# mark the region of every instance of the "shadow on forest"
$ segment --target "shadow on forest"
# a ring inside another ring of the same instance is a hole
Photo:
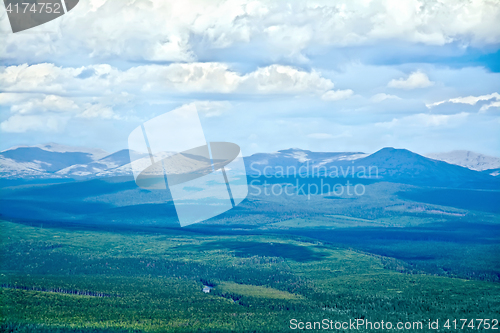
[[[234,252],[236,257],[242,257],[242,258],[255,256],[270,257],[280,257],[293,260],[299,262],[308,262],[318,260],[322,260],[326,255],[303,246],[299,246],[291,244],[258,242],[242,242],[230,241],[228,242],[211,242],[195,247],[196,250],[203,251],[221,249],[227,249]]]

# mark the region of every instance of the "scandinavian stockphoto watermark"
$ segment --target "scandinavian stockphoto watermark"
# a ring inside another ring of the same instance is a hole
[[[204,133],[195,105],[187,108],[173,110],[147,121],[132,131],[128,139],[129,151],[132,169],[136,184],[143,189],[152,190],[169,190],[172,197],[179,221],[181,226],[185,226],[203,221],[227,211],[231,209],[243,201],[248,193],[248,187],[245,167],[239,146],[233,143],[225,142],[207,142]]]
[[[43,24],[53,20],[65,14],[74,8],[78,4],[79,0],[3,0],[13,33],[15,33],[29,29]]]
[[[340,331],[344,332],[349,330],[374,331],[401,330],[421,330],[432,331],[447,330],[445,331],[456,330],[499,330],[499,319],[481,319],[471,318],[467,319],[463,318],[459,319],[431,319],[416,321],[399,321],[395,322],[382,320],[376,321],[362,318],[350,319],[347,321],[339,321],[326,318],[320,321],[302,321],[295,319],[289,320],[289,328],[292,330],[316,330],[314,331],[325,330]]]
[[[422,330],[425,323],[421,321],[393,322],[381,320],[382,321],[372,321],[365,319],[351,319],[348,321],[336,321],[326,318],[320,321],[300,321],[296,319],[291,319],[289,328],[293,330],[339,330],[343,331],[350,330],[394,330],[392,329],[401,330]],[[429,329],[435,329],[436,322],[431,322],[429,319],[428,326]]]
[[[259,162],[254,162],[250,164],[250,172],[249,177],[253,178],[250,182],[250,186],[251,190],[249,194],[255,196],[279,196],[284,195],[288,196],[301,195],[305,195],[309,201],[312,196],[319,195],[341,197],[358,197],[364,195],[366,191],[363,181],[379,178],[378,167],[376,166],[355,165],[354,162],[328,166],[324,165],[310,165],[308,161],[298,167],[293,165],[285,167],[281,166],[266,166],[262,168]]]

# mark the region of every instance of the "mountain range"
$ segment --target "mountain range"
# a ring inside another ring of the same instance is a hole
[[[290,176],[307,173],[309,175],[325,175],[341,177],[355,172],[358,178],[368,178],[380,180],[408,182],[432,182],[436,184],[444,182],[459,185],[470,181],[488,182],[496,179],[489,174],[497,175],[500,167],[500,159],[466,151],[459,151],[442,154],[435,154],[425,157],[405,149],[384,148],[370,155],[359,152],[315,152],[294,148],[270,153],[258,153],[244,158],[248,175],[277,175],[281,173]],[[15,179],[58,178],[81,179],[116,176],[132,176],[128,149],[124,149],[111,154],[100,149],[67,146],[51,143],[50,144],[31,146],[17,146],[0,152],[0,178]],[[364,169],[366,174],[357,174]]]
[[[494,170],[500,168],[500,158],[485,155],[476,153],[471,151],[462,150],[450,151],[452,152],[430,154],[426,155],[427,157],[438,160],[446,162],[452,164],[459,165],[468,168],[472,170],[481,171]]]

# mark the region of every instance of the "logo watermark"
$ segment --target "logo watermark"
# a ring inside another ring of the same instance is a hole
[[[332,165],[328,166],[322,165],[309,165],[309,160],[305,164],[298,166],[266,166],[262,168],[260,163],[254,162],[250,164],[251,173],[248,177],[253,178],[250,182],[250,195],[259,196],[279,196],[284,195],[288,196],[301,195],[307,196],[309,201],[313,195],[326,195],[340,197],[358,197],[364,195],[366,191],[365,186],[362,181],[379,178],[377,166],[354,165],[354,161],[349,165]]]
[[[79,0],[4,0],[4,3],[13,33],[15,33],[29,29],[43,24],[53,20],[65,14],[73,9],[78,4]]]
[[[240,147],[234,143],[224,142],[207,142],[205,138],[197,110],[193,107],[177,109],[156,117],[146,122],[132,131],[128,138],[128,142],[131,164],[136,184],[143,189],[152,190],[169,190],[171,194],[180,224],[184,226],[203,221],[232,209],[246,198],[248,191],[245,168]]]

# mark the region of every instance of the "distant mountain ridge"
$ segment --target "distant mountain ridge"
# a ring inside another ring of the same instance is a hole
[[[470,151],[464,150],[458,150],[445,153],[440,153],[428,154],[427,157],[437,160],[443,161],[448,163],[462,166],[468,168],[472,170],[481,171],[496,169],[500,169],[500,158],[481,154]]]
[[[0,177],[5,178],[58,178],[55,172],[75,164],[87,164],[92,162],[109,154],[105,150],[80,147],[74,147],[61,145],[53,143],[33,146],[17,146],[0,152]]]
[[[314,170],[325,170],[325,168],[333,163],[341,163],[358,159],[369,155],[359,152],[314,152],[307,150],[303,150],[296,148],[282,150],[272,153],[259,153],[245,157],[245,163],[247,174],[273,174],[280,171],[283,167],[285,172],[289,173],[292,172],[299,172],[300,167],[307,167],[311,172]]]
[[[422,156],[405,149],[384,148],[370,155],[359,152],[315,152],[293,148],[270,153],[258,153],[244,158],[247,174],[251,176],[267,174],[271,176],[284,172],[290,176],[296,176],[302,173],[330,176],[336,171],[339,178],[348,173],[356,173],[356,177],[395,182],[457,186],[461,186],[470,182],[495,183],[499,180],[485,172],[479,172],[460,166]],[[131,176],[132,172],[130,163],[129,150],[125,149],[111,154],[99,149],[93,149],[78,147],[71,147],[54,144],[32,146],[19,146],[0,152],[0,178],[18,179],[23,178],[65,178],[82,179],[117,176]],[[364,168],[365,174],[357,173]],[[371,166],[370,172],[366,173]]]
[[[33,145],[34,146],[24,145],[20,145],[12,147],[1,152],[2,153],[20,148],[39,148],[46,151],[53,152],[58,152],[62,153],[69,152],[73,152],[86,153],[92,155],[94,159],[99,159],[109,155],[109,152],[98,148],[91,148],[79,146],[73,146],[63,145],[56,143],[50,142],[52,143]]]
[[[482,187],[495,188],[498,180],[487,174],[444,162],[428,158],[404,149],[398,149],[387,147],[369,155],[361,153],[316,153],[294,149],[280,151],[270,154],[255,154],[245,158],[247,173],[252,176],[268,176],[273,175],[277,177],[290,176],[327,176],[331,178],[363,178],[382,181],[398,182],[421,185],[466,187],[474,183],[482,183]],[[492,182],[492,186],[487,185]]]
[[[72,177],[70,176],[86,177],[90,177],[94,176],[97,177],[110,175],[115,176],[130,175],[132,172],[130,165],[130,157],[128,149],[124,149],[87,164],[76,164],[57,171],[57,175]]]

